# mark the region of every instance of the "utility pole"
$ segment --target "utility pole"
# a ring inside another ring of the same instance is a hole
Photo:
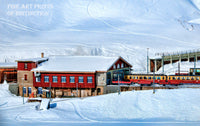
[[[51,100],[51,81],[50,83],[50,87],[49,91],[50,97],[50,102]]]
[[[76,83],[76,86],[77,96],[78,98],[78,83]]]
[[[24,86],[23,82],[24,78],[22,78],[22,84],[23,88],[22,86],[23,99],[23,105],[24,103]]]
[[[180,60],[178,63],[178,74],[180,77]]]
[[[153,94],[155,94],[155,67],[153,70]]]
[[[147,74],[149,74],[149,48],[147,48]]]
[[[118,95],[120,95],[120,90],[119,77],[119,71],[118,73]]]
[[[162,59],[162,72],[164,75],[164,54],[163,52]]]
[[[194,66],[193,75],[195,75],[196,71],[196,56],[194,56]]]

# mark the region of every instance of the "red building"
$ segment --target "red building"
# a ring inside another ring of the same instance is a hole
[[[17,82],[17,63],[13,62],[15,63],[0,63],[0,83],[3,83],[4,79],[5,80],[8,82]]]
[[[42,95],[44,97],[49,97],[50,94],[48,89],[51,89],[51,95],[54,97],[65,97],[77,96],[81,97],[97,95],[104,93],[104,88],[107,84],[108,77],[110,80],[114,79],[113,73],[114,75],[116,71],[120,71],[121,76],[125,74],[125,72],[130,71],[131,65],[121,57],[113,57],[91,56],[50,56],[47,60],[39,58],[36,60],[22,60],[18,61],[18,73],[20,70],[23,74],[17,79],[23,78],[21,84],[24,88],[26,84],[26,90],[30,90],[27,95],[31,92],[33,92],[38,95]],[[109,72],[111,76],[107,75]],[[24,85],[25,81],[27,83]]]

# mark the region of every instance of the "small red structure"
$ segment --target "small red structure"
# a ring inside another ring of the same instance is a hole
[[[17,80],[17,63],[0,63],[0,83],[3,83],[4,79],[5,80],[8,82],[16,82]]]

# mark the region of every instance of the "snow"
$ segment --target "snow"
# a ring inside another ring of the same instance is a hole
[[[48,109],[48,105],[50,101],[50,99],[42,99],[40,106],[40,110],[47,110]]]
[[[26,61],[31,62],[29,61],[34,62],[38,62],[47,61],[49,59],[45,57],[43,58],[33,58],[23,59],[17,60],[18,62],[22,61]]]
[[[200,88],[192,88],[156,90],[156,92],[154,95],[152,90],[140,91],[135,91],[121,92],[121,94],[115,93],[105,95],[83,98],[74,98],[70,99],[60,98],[53,99],[53,102],[57,103],[57,107],[55,108],[44,111],[39,111],[34,108],[40,103],[22,103],[22,97],[13,95],[8,91],[8,84],[6,83],[0,85],[0,113],[1,111],[0,125],[69,125],[112,125],[139,125],[143,124],[150,125],[187,125],[200,125],[200,105],[199,107],[200,101],[199,99],[200,95]]]
[[[17,63],[15,62],[0,62],[0,68],[4,68],[7,67],[5,68],[11,67],[15,67],[16,68],[17,67]]]
[[[103,71],[107,71],[114,63],[120,57],[113,57],[95,56],[66,56],[62,55],[64,56],[50,56],[48,61],[43,63],[37,68],[33,69],[33,71],[73,71],[88,72]]]
[[[190,23],[195,24],[200,24],[200,18],[199,19],[195,19],[188,22]]]
[[[180,62],[176,62],[176,63],[164,65],[164,73],[167,75],[175,75],[173,74],[178,73],[178,63]],[[180,72],[183,73],[189,73],[189,70],[190,68],[194,68],[194,62],[189,62],[185,61],[187,62],[181,62],[180,65]],[[200,62],[196,62],[196,68],[199,68],[200,64]],[[161,74],[162,72],[162,66],[157,73],[156,71],[157,74]]]

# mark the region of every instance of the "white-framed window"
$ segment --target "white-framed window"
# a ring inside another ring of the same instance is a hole
[[[70,83],[75,83],[75,77],[74,76],[70,76]]]
[[[83,83],[84,81],[84,80],[83,76],[79,76],[79,83]]]
[[[57,76],[53,76],[53,83],[57,83],[58,81]]]
[[[122,63],[121,66],[121,68],[124,68],[124,63]]]
[[[113,69],[116,69],[116,65],[113,65]]]
[[[88,78],[87,76],[87,83],[92,83],[93,79],[90,75]]]
[[[28,94],[31,94],[32,92],[31,87],[28,87]]]
[[[44,76],[44,82],[49,82],[49,76]]]
[[[61,83],[66,83],[66,76],[61,76]]]
[[[41,82],[41,77],[37,76],[39,77],[36,77],[36,82]]]
[[[120,68],[120,64],[117,64],[117,68],[119,69]]]
[[[28,69],[28,64],[26,62],[24,65],[24,69]]]

